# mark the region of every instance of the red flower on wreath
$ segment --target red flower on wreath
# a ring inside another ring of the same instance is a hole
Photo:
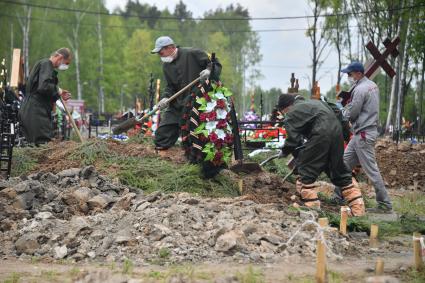
[[[209,134],[209,140],[213,143],[215,143],[218,139],[218,137],[216,133],[215,132],[211,132],[213,133]]]
[[[200,116],[199,117],[201,122],[206,122],[207,120],[208,114],[206,113],[200,113]]]
[[[224,142],[229,145],[231,145],[233,142],[233,135],[229,134],[226,134],[225,139],[224,137]]]
[[[221,149],[224,143],[222,139],[218,139],[213,142],[216,148],[217,149]]]
[[[224,99],[220,99],[215,103],[217,103],[216,106],[218,108],[224,109],[226,107],[226,103]]]
[[[217,116],[215,111],[211,111],[213,112],[207,113],[208,116],[207,117],[208,121],[212,121],[216,120]]]
[[[219,120],[216,126],[217,129],[223,129],[227,127],[227,123],[226,120],[222,119],[220,120]]]
[[[217,151],[215,154],[214,158],[212,162],[215,165],[220,165],[222,162],[223,153],[221,151]]]

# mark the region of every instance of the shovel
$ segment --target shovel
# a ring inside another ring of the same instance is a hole
[[[118,125],[112,130],[113,134],[116,135],[127,131],[134,127],[137,124],[143,123],[145,121],[151,116],[155,114],[158,110],[159,109],[157,105],[155,105],[152,110],[151,110],[142,116],[142,115],[137,116],[129,119]],[[200,78],[201,77],[198,77],[169,98],[168,97],[167,103],[169,103],[176,99],[179,96],[185,92],[198,82],[199,82]]]

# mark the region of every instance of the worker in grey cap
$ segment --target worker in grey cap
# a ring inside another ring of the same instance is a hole
[[[372,183],[374,187],[376,195],[377,207],[368,209],[368,212],[383,213],[392,213],[392,205],[386,188],[378,167],[375,156],[375,145],[378,135],[379,105],[379,91],[378,86],[364,75],[364,68],[362,64],[358,62],[353,62],[341,71],[348,75],[348,79],[354,87],[350,101],[343,110],[343,115],[349,120],[352,125],[352,137],[344,153],[344,162],[349,169],[354,169],[355,166],[360,165]],[[338,196],[338,189],[336,191]]]
[[[155,134],[155,145],[157,150],[161,150],[163,155],[167,149],[173,146],[179,137],[184,107],[187,103],[190,97],[190,91],[180,96],[167,106],[167,99],[191,82],[201,76],[201,81],[210,78],[214,80],[218,80],[221,70],[221,64],[216,60],[213,74],[211,74],[211,61],[207,53],[197,48],[192,48],[178,47],[170,37],[166,36],[160,36],[155,43],[155,48],[150,52],[159,55],[163,65],[163,71],[166,82],[166,87],[161,100],[158,105],[162,111],[160,124]]]

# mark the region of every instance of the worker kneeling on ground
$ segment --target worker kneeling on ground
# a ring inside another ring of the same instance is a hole
[[[301,196],[301,199],[307,207],[316,208],[320,208],[320,201],[317,194],[317,185],[316,180],[323,171],[327,174],[333,184],[342,188],[342,195],[350,207],[352,216],[361,216],[365,214],[365,207],[361,192],[357,185],[353,183],[351,173],[344,164],[343,160],[344,148],[342,129],[341,124],[333,111],[325,102],[318,100],[305,100],[299,95],[283,94],[279,97],[278,106],[280,111],[285,114],[284,124],[287,134],[284,146],[282,149],[282,155],[286,156],[292,153],[296,159],[296,167],[299,178],[296,183],[296,187]],[[296,148],[303,144],[303,140],[307,140],[301,150],[296,150]]]

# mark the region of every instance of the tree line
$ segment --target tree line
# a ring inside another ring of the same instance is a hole
[[[71,90],[73,98],[84,99],[88,107],[100,112],[111,112],[133,104],[136,97],[148,102],[148,85],[151,72],[155,78],[162,78],[161,65],[157,57],[149,53],[156,38],[161,35],[170,35],[180,46],[192,46],[216,53],[223,66],[222,81],[234,92],[240,111],[250,107],[250,94],[254,96],[258,108],[261,92],[265,112],[271,109],[280,93],[286,91],[276,87],[269,90],[263,89],[258,82],[262,75],[258,66],[261,58],[259,34],[251,28],[249,10],[238,4],[208,11],[200,18],[195,18],[182,0],[171,10],[160,10],[156,6],[143,3],[137,0],[128,0],[124,8],[111,12],[106,9],[104,0],[22,0],[0,1],[0,56],[10,60],[12,48],[17,47],[23,50],[26,74],[37,60],[48,56],[56,47],[69,46],[74,54],[74,61],[68,72],[61,74],[61,84]],[[311,10],[305,18],[308,28],[304,33],[311,43],[311,72],[308,89],[301,90],[305,96],[310,92],[314,81],[320,81],[321,66],[331,51],[336,51],[338,68],[334,70],[337,80],[331,90],[322,91],[330,100],[335,97],[337,85],[344,89],[349,87],[341,84],[341,68],[355,59],[364,63],[373,59],[364,45],[370,40],[383,51],[382,41],[386,38],[391,39],[398,35],[401,39],[398,58],[389,57],[388,61],[398,74],[392,79],[382,72],[374,79],[380,87],[381,98],[380,113],[382,126],[398,125],[403,117],[415,122],[417,127],[423,125],[425,50],[425,0],[308,0]],[[300,86],[306,86],[305,82],[300,82]],[[284,83],[290,78],[282,78]]]
[[[132,107],[136,96],[147,104],[150,73],[155,78],[162,78],[162,68],[158,56],[150,54],[156,38],[162,35],[170,35],[179,46],[197,47],[209,53],[215,52],[223,66],[222,81],[238,95],[242,92],[245,69],[250,69],[252,77],[260,75],[256,67],[261,59],[258,35],[251,29],[248,10],[238,4],[205,12],[203,19],[194,19],[192,13],[181,0],[171,12],[167,9],[159,10],[156,6],[129,0],[123,9],[117,9],[111,14],[107,9],[103,0],[17,0],[0,2],[0,32],[2,36],[0,43],[0,56],[11,62],[12,48],[21,48],[24,56],[26,77],[31,67],[37,60],[47,57],[57,48],[64,46],[69,47],[73,54],[73,61],[68,71],[60,73],[60,84],[71,91],[74,99],[84,99],[88,107],[99,112],[115,112],[123,106]],[[225,19],[234,19],[230,21],[213,21],[214,18]],[[165,82],[161,82],[161,88],[165,87]]]

